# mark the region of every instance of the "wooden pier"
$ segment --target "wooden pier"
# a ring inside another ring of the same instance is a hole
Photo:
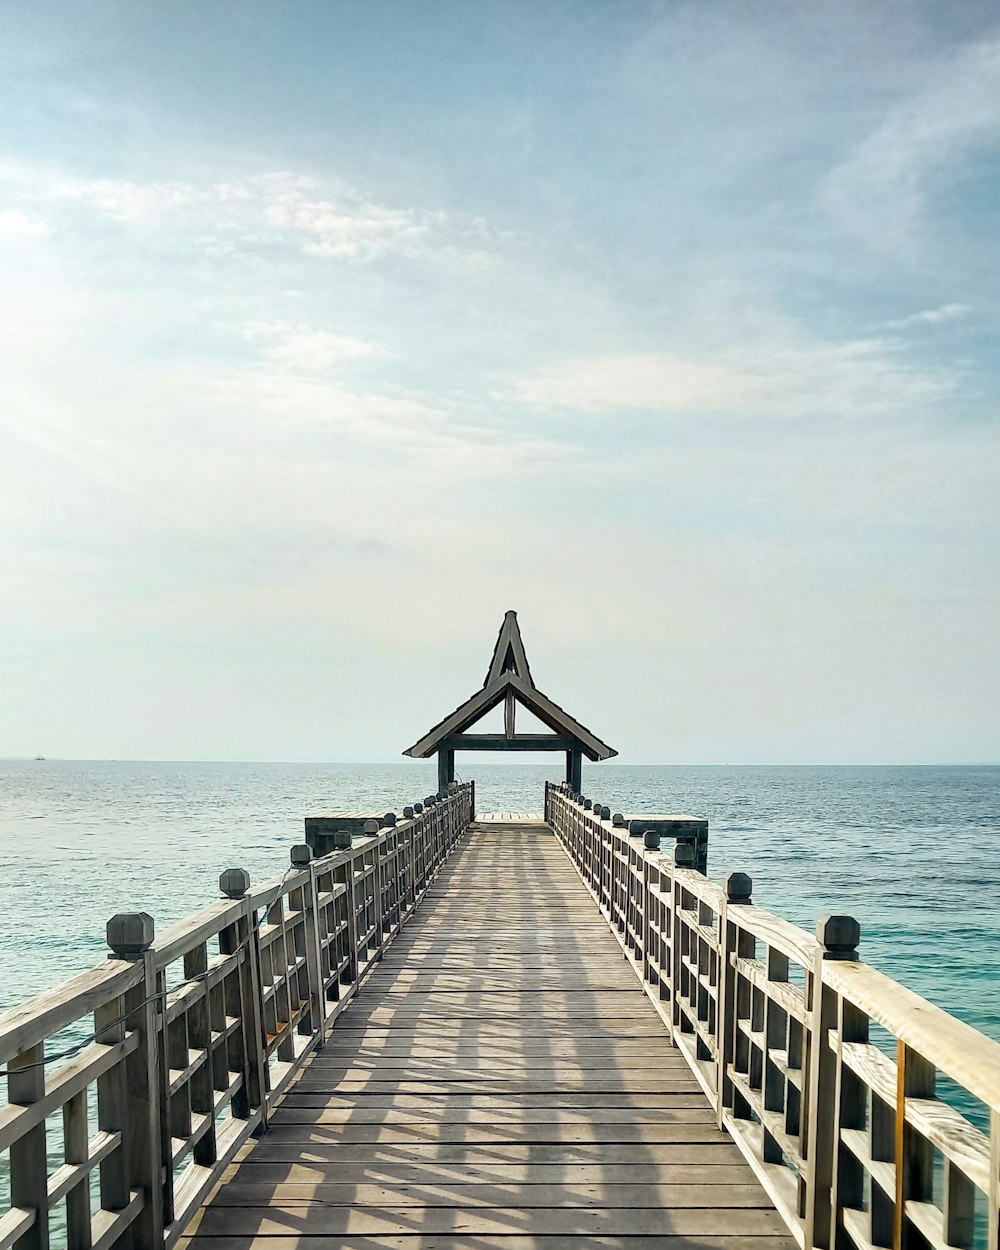
[[[707,876],[707,823],[688,816],[626,816],[581,793],[581,761],[615,753],[535,687],[513,614],[507,614],[484,687],[410,749],[416,755],[438,754],[440,791],[396,813],[312,816],[285,872],[256,887],[240,867],[221,873],[221,898],[159,935],[147,913],[116,914],[108,923],[108,960],[0,1017],[0,1250],[560,1250],[564,1247],[688,1250],[1000,1250],[1000,1046],[861,961],[859,924],[849,916],[821,917],[814,936],[753,904],[751,876],[737,871],[718,884]],[[543,813],[476,816],[474,786],[453,780],[455,751],[482,745],[469,724],[503,702],[506,734],[489,736],[494,749],[525,747],[513,724],[516,701],[540,715],[566,759],[566,781],[545,786]]]
[[[189,1250],[319,1250],[327,1246],[535,1247],[574,1244],[791,1250],[795,1242],[738,1150],[723,1133],[692,1071],[675,1049],[575,870],[546,825],[488,820],[474,825],[429,892],[418,917],[387,955],[340,1021],[328,1045],[312,1057],[270,1120],[269,1131],[230,1176],[195,1224]]]

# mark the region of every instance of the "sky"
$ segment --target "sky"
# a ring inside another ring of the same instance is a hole
[[[0,87],[0,755],[78,758],[390,760],[482,684],[504,610],[516,609],[536,684],[634,763],[950,763],[1000,760],[1000,352],[1000,11],[988,3],[641,3],[636,0],[274,2],[235,0],[72,3],[3,4]]]

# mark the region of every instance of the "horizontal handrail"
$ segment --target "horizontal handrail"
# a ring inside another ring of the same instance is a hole
[[[442,864],[465,834],[474,815],[474,786],[456,785],[395,817],[391,812],[342,847],[315,859],[309,845],[293,846],[288,871],[252,889],[247,872],[230,867],[219,878],[223,897],[155,936],[152,918],[144,913],[118,914],[107,924],[111,955],[105,963],[0,1015],[0,1073],[6,1077],[7,1103],[0,1106],[0,1176],[9,1175],[9,1194],[0,1193],[0,1250],[47,1250],[56,1205],[64,1203],[67,1244],[109,1250],[127,1236],[135,1250],[170,1250],[242,1145],[266,1129],[269,1113],[311,1052],[321,1046],[342,1012],[423,898]],[[61,1133],[51,1118],[62,1114]]]
[[[857,958],[860,927],[850,916],[828,916],[818,922],[816,936],[752,904],[750,876],[732,872],[720,886],[696,871],[695,848],[678,842],[672,857],[659,852],[659,833],[615,823],[602,806],[551,782],[546,789],[546,817],[605,916],[676,1045],[689,1063],[724,1127],[730,1132],[801,1247],[818,1249],[997,1250],[1000,1243],[1000,1045]],[[938,1074],[949,1079],[960,1091],[957,1107],[936,1088]],[[889,1054],[872,1040],[872,1025],[888,1034]]]

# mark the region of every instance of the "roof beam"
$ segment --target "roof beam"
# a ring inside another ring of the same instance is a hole
[[[579,746],[577,740],[552,734],[517,734],[510,738],[500,734],[478,734],[464,733],[443,739],[439,746],[438,750],[502,751],[506,750],[521,751],[566,751]]]

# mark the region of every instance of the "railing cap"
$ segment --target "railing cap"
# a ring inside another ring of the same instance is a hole
[[[250,888],[250,875],[245,869],[237,868],[226,868],[219,877],[219,885],[221,892],[227,897],[233,899],[242,898]]]
[[[728,903],[749,903],[752,895],[752,878],[748,874],[736,871],[728,873],[724,880],[724,888]]]
[[[299,867],[308,865],[313,860],[313,852],[311,847],[307,843],[293,845],[290,849],[290,861],[292,866]]]
[[[694,866],[695,862],[695,848],[689,843],[683,842],[679,842],[675,845],[674,852],[674,864],[679,867],[689,868]]]
[[[848,915],[828,915],[818,919],[816,927],[816,937],[823,949],[823,959],[853,960],[857,958],[857,950],[861,935],[860,924],[855,918]]]
[[[108,946],[118,958],[133,959],[145,953],[153,943],[155,932],[154,918],[146,912],[117,913],[108,921],[106,930]]]

